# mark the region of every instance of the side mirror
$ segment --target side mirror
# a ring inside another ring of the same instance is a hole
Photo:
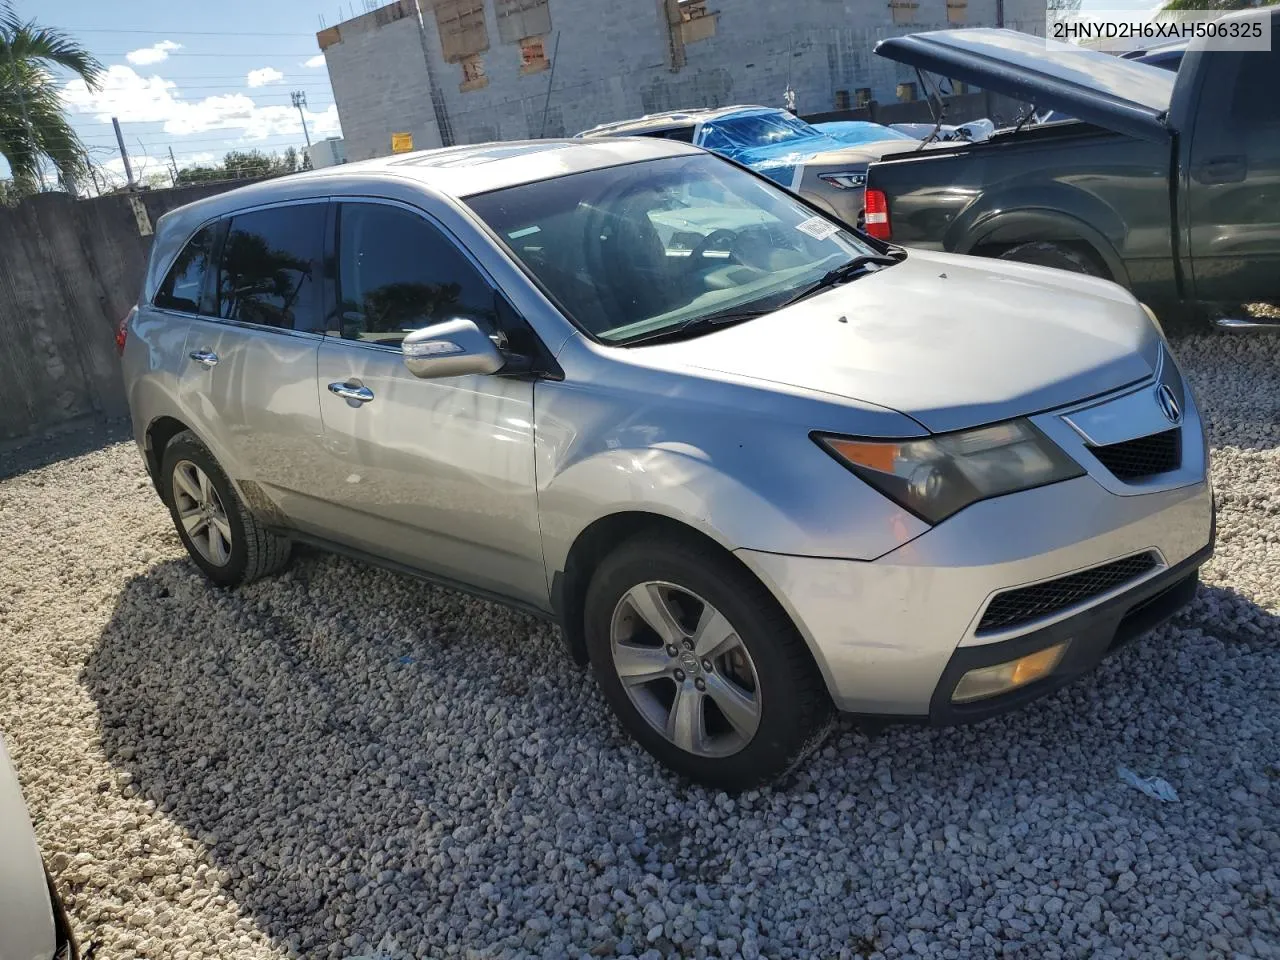
[[[506,361],[496,344],[470,319],[456,318],[451,320],[421,328],[407,335],[402,344],[403,361],[408,370],[416,376],[425,379],[472,375],[487,375],[496,373],[504,367]]]

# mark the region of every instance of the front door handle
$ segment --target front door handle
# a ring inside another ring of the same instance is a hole
[[[346,400],[353,406],[359,406],[374,400],[374,393],[363,385],[347,382],[333,382],[328,385],[328,390],[335,395]]]
[[[190,358],[207,368],[211,368],[219,362],[219,358],[217,354],[211,351],[205,350],[198,350],[190,353]]]
[[[1194,167],[1194,175],[1196,180],[1205,184],[1230,183],[1241,182],[1245,180],[1247,172],[1247,164],[1246,159],[1242,154],[1209,158]]]

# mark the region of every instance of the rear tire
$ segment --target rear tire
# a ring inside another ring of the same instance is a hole
[[[1044,266],[1097,277],[1106,278],[1104,271],[1087,255],[1067,246],[1049,242],[1031,242],[1018,245],[1000,254],[998,258],[1040,266]]]
[[[165,445],[160,473],[163,499],[169,509],[177,531],[192,560],[211,581],[227,587],[248,583],[279,571],[289,562],[291,551],[291,541],[271,533],[245,506],[214,456],[195,434],[188,430],[176,435]]]
[[[786,774],[818,746],[830,729],[833,711],[827,689],[806,645],[787,614],[748,571],[710,545],[694,539],[642,534],[622,544],[599,565],[588,588],[585,607],[586,640],[593,671],[613,711],[633,738],[664,765],[708,787],[730,791],[748,789]],[[664,630],[653,629],[655,618]]]

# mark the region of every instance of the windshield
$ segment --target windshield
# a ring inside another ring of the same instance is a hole
[[[737,146],[747,148],[821,136],[820,132],[807,123],[785,112],[771,114],[757,114],[713,120],[704,124],[704,136],[709,135],[713,132],[722,136]]]
[[[662,159],[600,169],[512,187],[469,198],[467,203],[506,243],[512,252],[557,300],[573,322],[597,339],[621,344],[716,313],[774,309],[830,271],[857,256],[878,253],[866,241],[751,174],[708,154]]]

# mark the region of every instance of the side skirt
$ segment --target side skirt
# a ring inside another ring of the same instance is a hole
[[[477,587],[392,560],[374,555],[331,540],[287,528],[272,527],[270,532],[294,542],[351,558],[360,562],[471,595],[481,599],[500,604],[549,622],[559,624],[559,619],[555,614],[518,599]]]

